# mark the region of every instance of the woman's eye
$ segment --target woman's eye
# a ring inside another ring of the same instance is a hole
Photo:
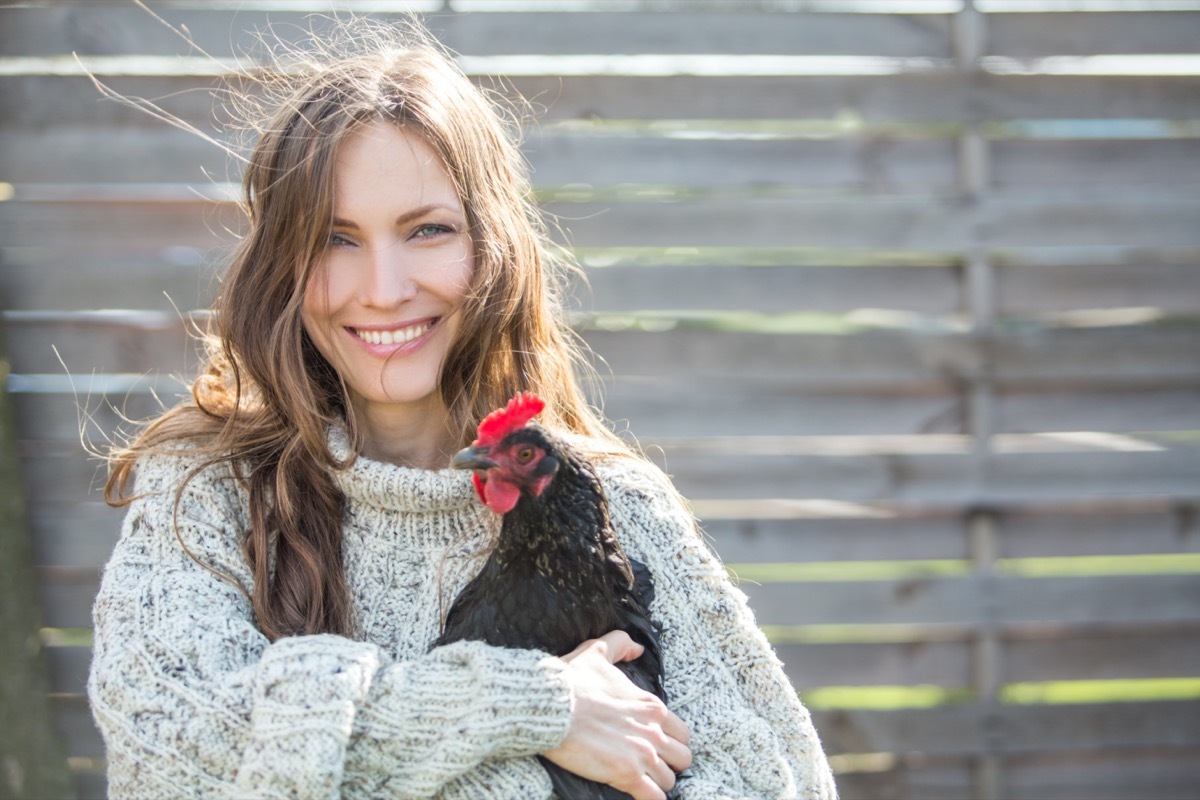
[[[447,233],[453,233],[453,229],[445,225],[431,223],[419,227],[414,233],[414,238],[432,238],[439,235]]]
[[[349,247],[355,243],[343,234],[336,233],[332,233],[329,238],[329,247]]]

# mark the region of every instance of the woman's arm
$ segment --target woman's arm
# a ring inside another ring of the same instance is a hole
[[[723,566],[703,542],[691,515],[681,504],[665,476],[650,464],[623,459],[611,461],[604,471],[615,527],[630,556],[644,562],[653,576],[656,594],[651,613],[663,629],[664,671],[668,704],[691,728],[692,767],[679,784],[681,798],[803,798],[807,800],[834,800],[836,791],[831,772],[809,714],[798,699],[769,643],[757,626],[743,594],[732,585]]]
[[[233,479],[208,469],[188,485],[176,512],[174,487],[188,469],[183,457],[148,459],[139,468],[138,499],[130,507],[120,540],[105,571],[95,608],[95,648],[89,684],[90,701],[108,748],[110,789],[114,797],[218,796],[251,794],[256,797],[431,796],[451,781],[469,787],[488,773],[481,765],[501,759],[512,797],[548,797],[549,781],[530,755],[559,745],[570,727],[570,697],[562,661],[531,651],[505,650],[470,641],[439,649],[413,662],[392,663],[378,646],[333,635],[292,637],[269,643],[254,625],[246,595],[217,572],[250,586],[239,544],[241,529]]]

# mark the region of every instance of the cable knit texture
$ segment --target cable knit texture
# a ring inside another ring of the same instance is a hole
[[[552,786],[533,755],[559,745],[569,728],[571,699],[560,658],[466,641],[429,651],[451,601],[481,565],[483,552],[498,530],[499,520],[477,502],[467,473],[413,470],[361,459],[336,477],[349,502],[343,528],[345,572],[358,623],[354,636],[300,636],[269,643],[255,626],[250,603],[239,586],[252,586],[240,543],[247,528],[246,494],[226,470],[209,467],[188,484],[176,506],[176,488],[198,462],[185,451],[139,461],[136,493],[95,604],[95,646],[88,693],[108,750],[110,792],[112,797],[397,798],[551,798]],[[657,588],[652,614],[662,626],[668,704],[690,725],[695,764],[680,785],[682,798],[797,798],[833,800],[834,782],[814,729],[744,600],[701,538],[661,472],[642,460],[614,457],[599,464],[619,536],[630,555],[649,566]],[[345,453],[345,440],[334,435],[334,449]]]

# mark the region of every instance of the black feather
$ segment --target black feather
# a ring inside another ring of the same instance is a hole
[[[478,575],[465,587],[450,608],[443,632],[434,647],[462,640],[479,640],[498,646],[543,650],[561,656],[573,651],[581,642],[621,629],[645,648],[641,658],[616,665],[634,684],[664,700],[659,629],[648,613],[655,592],[649,569],[627,557],[612,528],[607,497],[591,463],[563,441],[533,423],[510,434],[499,445],[533,444],[558,462],[553,479],[539,496],[523,491],[515,507],[505,515],[498,541]],[[628,800],[629,794],[576,775],[542,758],[556,792],[564,800]]]

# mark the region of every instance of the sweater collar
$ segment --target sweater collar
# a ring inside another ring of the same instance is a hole
[[[350,501],[388,510],[416,512],[457,511],[469,510],[478,503],[468,472],[453,469],[427,470],[400,466],[372,460],[359,454],[349,467],[334,472],[334,480]],[[348,434],[342,427],[329,430],[328,440],[331,452],[337,459],[344,459],[352,454]]]

